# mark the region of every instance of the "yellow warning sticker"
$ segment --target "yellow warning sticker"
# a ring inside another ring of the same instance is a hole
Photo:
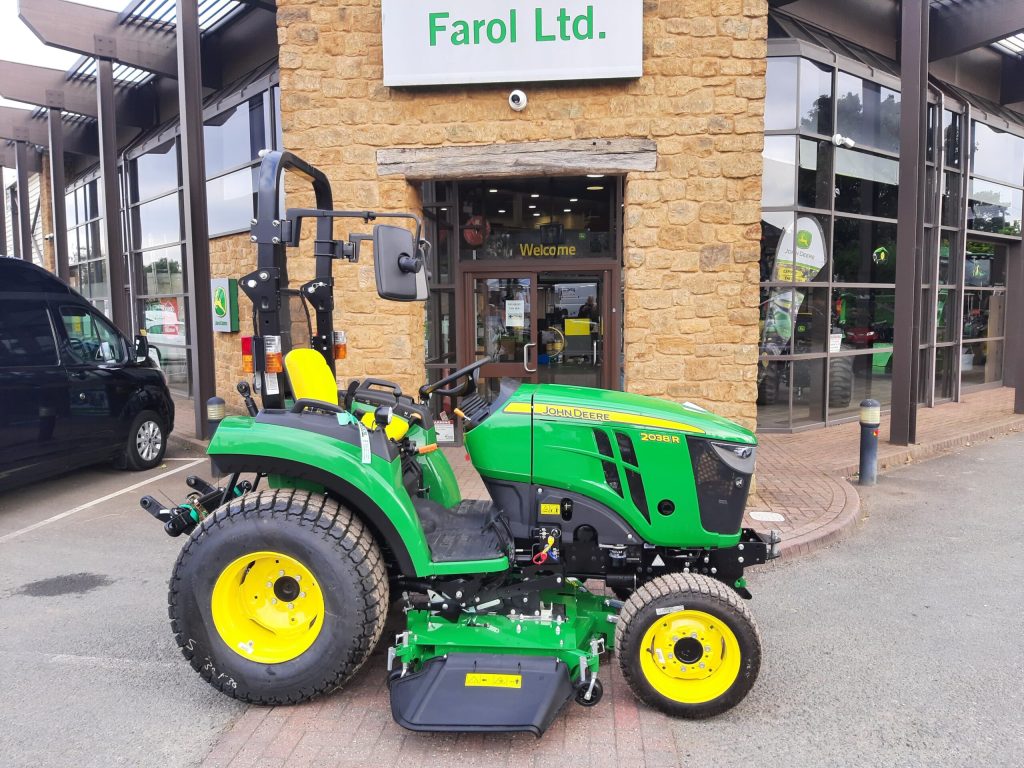
[[[560,503],[542,503],[540,506],[540,515],[560,515],[561,513]]]
[[[508,674],[466,673],[465,687],[486,687],[509,688],[521,689],[521,676]]]

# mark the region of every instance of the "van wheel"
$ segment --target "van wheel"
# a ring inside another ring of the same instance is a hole
[[[160,418],[154,411],[146,410],[138,414],[132,422],[125,447],[123,459],[123,463],[129,468],[135,470],[148,470],[162,463],[166,450],[167,438],[166,431]]]

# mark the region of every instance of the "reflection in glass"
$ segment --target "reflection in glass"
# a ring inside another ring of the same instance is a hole
[[[794,361],[791,368],[792,376],[791,386],[793,391],[793,426],[802,426],[824,422],[825,385],[825,358],[800,361]]]
[[[206,177],[211,177],[228,169],[255,160],[260,150],[266,148],[262,96],[258,96],[218,115],[206,122],[204,126],[205,157]]]
[[[996,129],[977,121],[972,121],[973,136],[972,174],[983,176],[1017,186],[1024,184],[1024,138],[1019,137]]]
[[[937,401],[951,398],[953,391],[953,378],[956,347],[938,347],[936,351],[936,358],[934,382],[935,397]]]
[[[898,202],[898,161],[838,147],[835,151],[836,177],[836,210],[888,218],[896,218]]]
[[[857,283],[895,283],[895,270],[897,229],[896,224],[884,223],[845,218],[836,216],[834,226],[833,249],[833,278],[834,282]]]
[[[966,290],[964,297],[963,322],[963,338],[965,343],[970,340],[1003,336],[1006,313],[1006,291],[988,291]]]
[[[939,242],[939,257],[938,284],[943,285],[947,285],[955,283],[955,277],[952,272],[952,266],[954,262],[952,258],[952,243],[950,234],[943,232]]]
[[[799,60],[799,112],[801,129],[824,135],[832,135],[832,69],[806,59]]]
[[[797,354],[816,352],[825,352],[830,342],[830,320],[829,293],[827,288],[811,289],[802,286],[795,292],[793,333],[794,339],[794,349]]]
[[[882,409],[890,408],[892,401],[892,351],[885,351],[875,353],[833,358],[830,365],[830,421],[858,416],[860,402],[866,399],[874,399],[880,402]]]
[[[476,358],[487,356],[498,362],[523,362],[525,358],[525,346],[530,340],[531,327],[530,282],[529,278],[476,279],[474,287],[474,321],[476,345]]]
[[[768,58],[766,76],[765,112],[764,118],[766,130],[787,129],[795,129],[795,107],[797,100],[797,59],[785,57]]]
[[[959,225],[961,202],[961,174],[954,172],[944,171],[944,187],[941,205],[941,225],[955,227]]]
[[[790,212],[766,212],[762,213],[761,232],[760,281],[764,282],[776,280],[788,270],[791,275],[793,260],[793,249],[784,247],[780,250],[780,246],[784,246],[783,233],[787,230],[793,232],[794,214]]]
[[[1022,205],[1024,201],[1024,194],[1021,190],[1004,186],[972,177],[970,180],[967,216],[967,229],[1010,235],[1021,235]]]
[[[968,241],[965,265],[965,285],[969,287],[1002,287],[1006,285],[1006,247],[977,241]]]
[[[131,165],[132,202],[147,200],[159,194],[179,187],[179,182],[176,140],[172,139],[152,149],[135,160]]]
[[[935,316],[936,336],[936,342],[954,341],[955,337],[955,330],[954,319],[956,311],[956,291],[951,289],[939,289]]]
[[[454,232],[462,261],[522,258],[536,259],[611,258],[615,255],[615,235],[621,221],[620,211],[613,211],[611,201],[615,191],[616,179],[602,176],[597,178],[579,177],[529,178],[466,182],[459,183],[458,194],[461,210],[455,214],[458,227]]]
[[[796,137],[790,136],[769,136],[764,138],[764,148],[763,152],[764,164],[762,182],[762,206],[793,206],[795,199],[795,159]]]
[[[829,143],[800,138],[799,144],[798,204],[805,207],[824,209],[830,209],[833,196],[832,175],[832,148]]]
[[[759,428],[768,428],[785,429],[790,427],[789,384],[792,363],[778,360],[771,361],[762,358],[758,365],[757,423]]]
[[[985,341],[985,342],[965,343],[962,348],[961,363],[961,384],[966,387],[1002,381],[1003,369],[1003,341]]]
[[[254,178],[259,170],[255,168],[245,168],[236,172],[207,182],[208,227],[211,237],[234,231],[247,230],[255,211]]]
[[[180,245],[174,247],[146,252],[140,255],[142,265],[143,293],[152,295],[161,294],[181,294],[185,293],[184,280],[184,273],[182,267],[182,253]]]
[[[839,71],[837,79],[837,131],[844,136],[853,139],[860,145],[895,152],[899,152],[899,135],[900,93],[876,83]]]
[[[176,192],[137,207],[138,217],[138,225],[133,233],[134,247],[138,249],[145,249],[182,241],[179,196]]]
[[[832,324],[833,334],[842,333],[841,350],[855,349],[859,350],[879,348],[891,348],[894,339],[895,291],[891,289],[832,288]]]
[[[945,154],[944,165],[960,168],[960,133],[962,118],[960,114],[943,109],[943,138],[945,145]]]

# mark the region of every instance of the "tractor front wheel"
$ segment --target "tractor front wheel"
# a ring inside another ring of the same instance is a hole
[[[176,563],[170,584],[169,612],[178,645],[195,670],[214,687],[231,696],[251,703],[269,705],[296,703],[335,689],[350,679],[368,657],[382,633],[388,605],[388,582],[383,556],[369,531],[351,511],[322,495],[287,488],[247,494],[222,507],[204,521],[186,543]]]
[[[706,718],[722,713],[739,703],[753,686],[760,667],[760,640],[755,623],[737,594],[719,582],[702,575],[673,573],[659,577],[639,587],[622,608],[616,630],[615,644],[621,669],[634,694],[644,702],[670,715],[692,719]]]

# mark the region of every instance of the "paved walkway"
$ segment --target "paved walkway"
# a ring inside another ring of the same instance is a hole
[[[277,708],[250,707],[223,735],[203,763],[204,768],[298,768],[305,766],[380,768],[412,766],[466,768],[473,766],[528,768],[563,764],[630,768],[687,765],[700,759],[700,724],[687,723],[687,728],[634,700],[614,661],[601,672],[606,689],[605,703],[591,710],[568,705],[542,740],[528,735],[413,734],[397,726],[391,718],[382,672],[387,642],[383,641],[356,678],[340,693],[295,707]],[[859,499],[848,478],[857,471],[859,425],[848,425],[794,435],[761,435],[756,494],[751,499],[748,522],[755,527],[782,530],[787,553],[802,553],[831,542],[851,529],[859,519]],[[919,411],[919,444],[906,449],[887,444],[888,423],[883,424],[880,451],[882,468],[933,455],[997,435],[1024,430],[1024,416],[1013,415],[1013,390],[1000,388],[971,395],[963,402]],[[446,449],[466,497],[480,497],[485,491],[461,449]],[[735,719],[726,714],[708,727],[738,728]],[[391,617],[384,639],[398,633],[400,617]],[[783,518],[775,521],[757,520],[766,513]]]

